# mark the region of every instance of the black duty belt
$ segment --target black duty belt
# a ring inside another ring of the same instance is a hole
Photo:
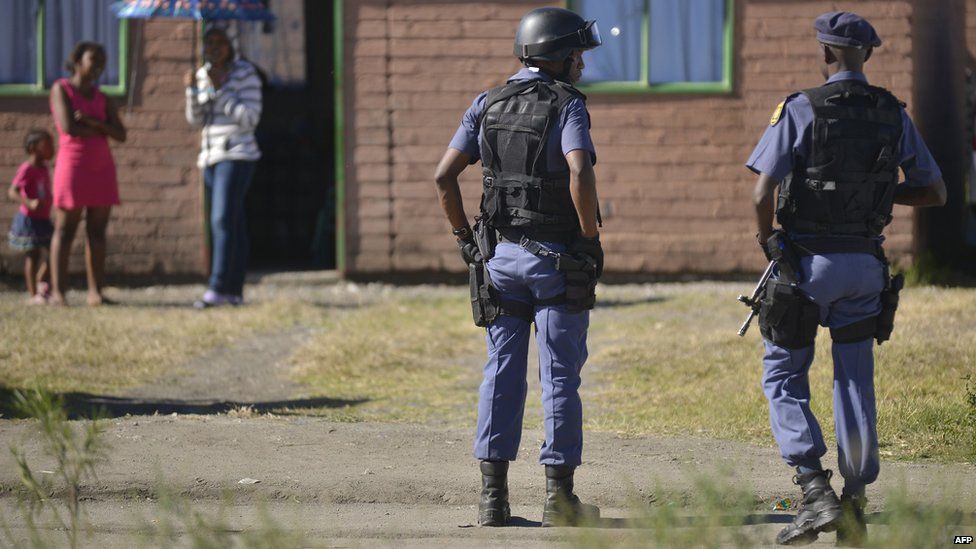
[[[498,228],[496,231],[498,241],[511,243],[520,244],[525,237],[533,240],[547,242],[553,242],[569,246],[573,239],[573,234],[566,232],[546,232],[538,230],[530,230],[510,228]]]

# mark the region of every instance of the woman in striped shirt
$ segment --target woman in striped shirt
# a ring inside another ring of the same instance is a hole
[[[211,28],[204,34],[204,56],[206,63],[194,73],[190,71],[185,75],[186,95],[186,118],[192,126],[202,127],[202,140],[198,163],[204,174],[205,194],[208,203],[212,237],[211,272],[208,288],[201,300],[194,304],[199,308],[228,304],[235,305],[243,304],[243,289],[249,245],[246,232],[244,200],[260,155],[254,133],[260,117],[262,105],[261,82],[257,70],[251,63],[235,57],[234,49],[225,31],[219,28]]]

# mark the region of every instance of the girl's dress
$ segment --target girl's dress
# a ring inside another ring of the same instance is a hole
[[[59,145],[54,174],[54,206],[64,209],[74,209],[84,207],[99,207],[119,205],[119,197],[115,163],[112,157],[107,137],[103,135],[84,137],[71,136],[55,121],[59,135]],[[86,98],[64,78],[57,81],[69,99],[72,111],[68,116],[73,116],[75,110],[104,122],[107,118],[107,98],[96,86],[92,98]]]

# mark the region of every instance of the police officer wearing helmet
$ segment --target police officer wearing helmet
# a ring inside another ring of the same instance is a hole
[[[804,494],[796,519],[776,536],[779,544],[810,543],[821,532],[837,530],[838,545],[860,546],[867,540],[864,518],[865,486],[875,481],[879,468],[873,369],[873,339],[884,342],[890,333],[901,277],[890,278],[882,247],[882,230],[891,221],[892,203],[919,207],[943,205],[947,196],[941,172],[902,105],[889,91],[869,85],[862,68],[882,42],[869,22],[850,12],[831,12],[816,18],[815,27],[822,50],[825,85],[791,95],[776,108],[769,125],[746,165],[759,176],[754,195],[760,244],[769,257],[778,260],[778,277],[769,284],[759,315],[765,350],[762,384],[768,400],[772,430],[786,463],[798,471],[794,479]],[[831,472],[823,469],[820,459],[827,452],[821,429],[810,408],[808,374],[814,355],[814,341],[818,324],[831,328],[834,369],[834,417],[843,490],[840,499],[830,486]],[[772,229],[774,210],[782,231]]]
[[[474,454],[479,461],[483,481],[478,524],[502,527],[509,519],[507,471],[519,448],[526,393],[527,358],[531,326],[535,322],[546,436],[538,459],[545,467],[547,493],[542,526],[574,524],[600,516],[597,507],[581,503],[573,489],[574,470],[582,461],[582,407],[578,392],[581,369],[587,357],[586,337],[596,281],[602,272],[603,254],[598,235],[598,208],[593,165],[596,160],[584,95],[573,87],[583,70],[582,52],[601,45],[596,24],[569,10],[549,7],[532,10],[522,18],[515,39],[515,54],[525,66],[503,85],[480,94],[463,116],[462,122],[438,166],[435,177],[440,198],[472,278],[472,296],[476,324],[485,326],[488,352],[480,394]],[[477,222],[472,230],[462,204],[457,176],[478,159],[482,162],[483,192]]]

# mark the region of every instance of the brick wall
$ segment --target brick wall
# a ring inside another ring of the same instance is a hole
[[[130,28],[130,64],[137,64],[131,109],[127,108],[128,97],[114,97],[129,133],[125,144],[112,142],[111,147],[117,167],[122,205],[114,210],[108,233],[108,273],[185,273],[202,271],[203,235],[199,175],[194,163],[198,147],[198,132],[188,127],[183,116],[184,98],[181,75],[190,68],[191,23],[161,20],[132,24]],[[55,132],[46,97],[32,98],[5,98],[0,98],[0,182],[6,187],[24,156],[21,146],[22,137],[29,127],[40,126]],[[21,257],[4,245],[0,247],[0,272],[21,272]],[[82,256],[83,226],[76,241],[70,270],[80,272],[84,267]],[[0,224],[4,239],[16,206],[4,200],[0,213]],[[112,63],[114,52],[108,52]]]
[[[647,95],[591,95],[588,103],[599,160],[596,169],[605,224],[602,230],[609,270],[621,272],[712,273],[756,271],[763,261],[754,244],[750,197],[755,177],[742,166],[765,127],[773,108],[788,92],[822,83],[811,21],[822,12],[847,7],[845,2],[738,0],[735,15],[735,92],[725,96]],[[519,19],[526,11],[546,3],[529,1],[347,0],[345,6],[346,152],[347,269],[352,272],[459,270],[461,265],[435,193],[432,174],[463,113],[478,92],[502,82],[519,68],[510,44]],[[855,9],[873,22],[886,42],[867,66],[872,82],[889,88],[912,108],[912,6],[910,1],[863,1]],[[899,206],[888,239],[890,253],[905,260],[912,246],[912,216]],[[472,166],[462,176],[462,189],[468,215],[475,215],[480,188],[480,170]]]

